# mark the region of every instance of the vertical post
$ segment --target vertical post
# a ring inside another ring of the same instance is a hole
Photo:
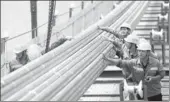
[[[81,8],[83,11],[84,7],[84,1],[82,0],[81,4]]]
[[[162,49],[162,63],[164,66],[165,62],[165,33],[163,31],[163,36]]]
[[[45,52],[46,54],[49,50],[49,45],[51,37],[52,27],[53,15],[54,11],[53,13],[54,5],[54,0],[50,0],[52,1],[49,1],[49,15],[48,24],[48,28],[47,39]]]
[[[169,32],[170,29],[169,28],[170,26],[167,26],[167,41],[169,45],[169,34],[170,30]],[[169,23],[169,18],[168,21]]]
[[[1,76],[3,76],[7,74],[10,72],[9,67],[7,66],[8,61],[7,61],[7,53],[6,53],[7,43],[6,44],[7,40],[9,38],[8,32],[4,32],[1,37],[1,47],[2,49],[1,49],[1,57],[2,59],[1,59],[2,61],[1,62],[3,62],[3,66],[1,66],[1,73],[2,75]],[[2,67],[4,70],[2,70]],[[2,64],[2,63],[1,63]],[[3,72],[2,72],[3,71]]]
[[[84,7],[84,1],[82,0],[81,5],[82,3],[82,8],[83,12],[82,10],[83,14],[83,18],[81,19],[83,19],[82,24],[82,32],[84,30],[84,26],[85,20],[84,9],[83,11]]]
[[[55,11],[55,15],[53,15],[52,27],[53,26],[57,25],[56,24],[56,20],[58,17],[59,12],[57,11]]]
[[[152,36],[152,32],[150,32],[150,42],[152,49],[153,53],[154,51],[154,45],[152,43],[152,39],[153,41]]]
[[[160,32],[161,28],[161,26],[160,28],[161,24],[160,17],[158,17],[158,29]]]
[[[124,101],[123,94],[124,88],[123,90],[124,84],[122,81],[119,85],[120,98],[120,101]]]
[[[37,1],[36,0],[34,1],[30,1],[31,14],[32,28],[32,38],[35,38],[37,35],[37,28],[36,30],[37,26]]]
[[[91,3],[93,3],[93,0],[91,0]]]
[[[144,95],[142,96],[144,96],[144,100],[147,101],[147,87],[144,83],[143,86],[143,91]]]
[[[95,16],[94,12],[95,8],[93,2],[92,4],[93,8],[92,9],[93,14],[92,18],[93,16],[92,21],[92,25],[95,21],[95,18],[94,20]]]
[[[69,10],[69,18],[73,17],[72,16],[73,8],[76,6],[73,4],[71,4]],[[72,24],[72,38],[74,35],[74,21]]]
[[[72,16],[72,8],[69,8],[69,18],[73,17]]]

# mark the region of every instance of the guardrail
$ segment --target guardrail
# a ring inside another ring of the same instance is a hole
[[[78,100],[84,92],[102,72],[106,66],[102,61],[102,56],[99,54],[103,52],[106,53],[112,48],[111,44],[107,42],[103,42],[103,38],[99,36],[102,32],[96,31],[98,25],[110,25],[112,22],[115,29],[118,29],[123,22],[127,21],[127,17],[129,18],[134,16],[137,12],[144,8],[149,1],[139,1],[135,2],[129,1],[124,1],[118,6],[104,18],[99,21],[80,33],[75,39],[62,45],[55,49],[49,52],[19,69],[12,73],[6,76],[1,79],[1,96],[2,100],[9,100],[13,101],[18,100],[47,100],[51,99],[52,100]],[[132,17],[130,21],[135,21]],[[54,61],[53,65],[51,65],[52,61]],[[135,12],[132,15],[132,11]],[[33,74],[36,77],[32,77]],[[23,82],[24,79],[24,84]]]

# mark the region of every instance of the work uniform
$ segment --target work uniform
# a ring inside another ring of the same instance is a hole
[[[120,52],[116,54],[120,57],[119,58],[126,60],[134,59],[138,58],[138,52],[136,47],[136,51],[132,51],[131,49],[128,49],[126,45],[120,41],[118,39],[117,37],[113,42],[119,49],[119,50],[115,52]],[[131,78],[132,76],[131,75],[131,71],[125,68],[125,69],[122,70],[122,72],[124,76],[126,79],[130,79],[129,82],[131,80],[132,82]],[[151,51],[149,56],[154,58],[158,59],[156,55],[152,52]]]
[[[12,59],[13,60],[9,63],[10,71],[11,72],[12,72],[18,69],[26,64],[30,61],[28,57],[29,56],[24,56],[23,60],[19,61],[19,59],[16,59],[16,57]]]
[[[138,55],[137,51],[135,52],[129,50],[124,43],[124,40],[125,39],[121,40],[117,38],[115,38],[114,42],[113,40],[114,46],[115,44],[117,48],[116,55],[120,58],[126,60],[133,59],[138,57]],[[130,79],[131,75],[131,73],[129,69],[123,69],[122,72],[125,79],[129,79],[126,81],[130,80],[128,81],[132,80]]]
[[[161,77],[163,78],[165,74],[165,70],[164,72],[163,67],[159,62],[158,59],[152,58],[154,57],[149,57],[149,59],[147,65],[145,66],[142,65],[139,58],[130,60],[119,60],[119,63],[117,65],[118,67],[123,68],[129,69],[132,73],[132,77],[133,81],[139,83],[140,80],[143,80],[144,83],[147,87],[147,97],[151,97],[153,96],[160,95],[161,93],[161,85],[160,81],[162,80],[159,80],[153,81],[147,82],[146,83],[144,79],[148,76],[152,76],[161,75],[160,73],[164,73],[163,77],[162,75]]]

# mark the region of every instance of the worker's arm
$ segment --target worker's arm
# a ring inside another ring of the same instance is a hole
[[[119,38],[112,39],[103,35],[104,38],[108,41],[112,43],[116,48],[121,49],[121,48],[123,44],[120,40]]]
[[[115,59],[107,57],[103,54],[103,59],[109,62],[109,65],[118,65],[120,63],[120,59]]]
[[[150,57],[152,57],[156,59],[160,60],[160,56],[156,53],[152,52],[150,52]]]
[[[118,38],[119,38],[119,34],[114,30],[112,28],[106,27],[102,27],[98,26],[98,29],[100,29],[104,31],[108,32],[112,34]]]
[[[157,75],[152,78],[152,80],[161,80],[165,75],[165,70],[163,69],[163,65],[159,62],[158,61],[157,66],[158,68]]]
[[[155,81],[159,81],[165,76],[165,72],[162,65],[163,64],[157,63],[158,70],[156,76],[147,76],[146,81],[146,82]]]
[[[128,60],[115,59],[107,57],[103,54],[103,59],[109,62],[110,65],[116,65],[117,67],[124,68],[129,68],[131,71],[133,68],[133,67],[136,63],[136,59]]]

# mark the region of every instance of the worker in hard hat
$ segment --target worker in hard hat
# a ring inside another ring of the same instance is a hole
[[[120,31],[116,31],[112,28],[108,27],[102,27],[98,26],[98,29],[108,32],[112,34],[118,38],[121,39],[127,38],[126,37],[131,34],[132,30],[131,25],[125,22],[126,23],[123,23],[120,27]]]
[[[147,88],[147,96],[149,101],[162,101],[161,86],[161,82],[160,84],[161,79],[165,76],[165,72],[162,65],[158,59],[151,57],[150,58],[151,47],[150,43],[146,42],[142,43],[139,43],[138,47],[137,48],[139,57],[135,59],[127,60],[116,59],[110,58],[106,56],[103,53],[103,59],[109,62],[109,64],[115,65],[121,68],[125,68],[131,71],[132,73],[132,77],[134,81],[134,82],[139,83],[140,80],[142,80],[145,86],[146,84]]]
[[[121,50],[119,46],[123,46],[121,45],[124,44],[125,40],[124,42],[124,38],[125,38],[129,35],[131,34],[131,26],[127,23],[123,23],[120,27],[120,31],[119,32],[115,31],[111,28],[107,27],[102,27],[98,26],[98,29],[100,29],[104,31],[106,31],[114,35],[113,39],[110,38],[105,36],[106,40],[112,42],[113,44],[116,48],[116,55],[120,58],[122,58]]]
[[[23,66],[29,62],[29,57],[28,59],[27,51],[26,47],[22,45],[19,45],[15,47],[14,52],[16,56],[16,58],[15,56],[9,64],[10,64],[10,69],[11,71],[9,72],[12,72],[18,69]]]

